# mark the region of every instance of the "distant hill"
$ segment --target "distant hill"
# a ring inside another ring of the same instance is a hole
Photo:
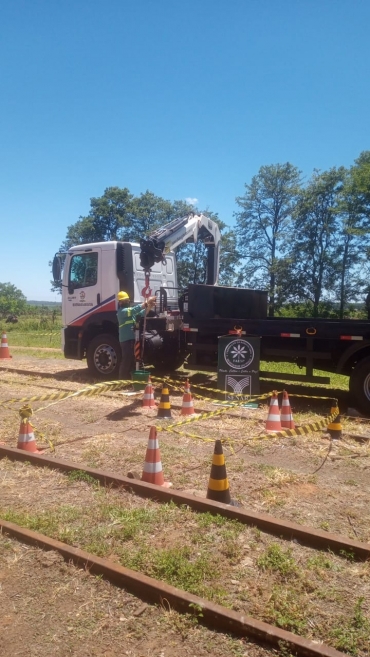
[[[28,300],[27,299],[27,303],[30,305],[41,306],[48,307],[57,308],[61,307],[61,302],[46,301]]]

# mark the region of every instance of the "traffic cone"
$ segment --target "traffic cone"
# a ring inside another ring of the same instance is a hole
[[[278,403],[278,399],[276,391],[274,391],[271,398],[269,409],[268,417],[266,423],[266,432],[271,433],[282,431],[280,416],[280,411]]]
[[[216,440],[214,450],[210,476],[206,498],[209,499],[227,504],[233,504],[230,495],[229,485],[226,473],[226,469],[221,440]]]
[[[163,381],[163,384],[160,401],[158,408],[157,418],[171,418],[172,416],[171,411],[171,407],[169,397],[169,391],[167,386]]]
[[[187,379],[185,386],[182,403],[181,413],[179,413],[183,416],[186,416],[195,414],[195,411],[192,396],[190,390],[190,385],[188,380]]]
[[[162,467],[159,445],[157,435],[157,431],[155,427],[151,427],[148,442],[141,480],[149,483],[154,484],[168,488],[172,486],[172,482],[165,482]]]
[[[148,380],[144,391],[142,407],[145,408],[152,408],[156,406],[155,400],[154,397],[153,388],[150,376],[149,375]]]
[[[332,405],[330,411],[331,416],[335,414],[335,417],[332,422],[330,422],[327,428],[327,431],[330,435],[332,439],[338,439],[342,438],[342,429],[341,418],[339,409],[338,404],[336,399],[332,400]]]
[[[283,393],[280,422],[281,420],[281,427],[284,428],[295,429],[295,424],[292,413],[289,399],[288,394],[284,389]]]
[[[21,419],[17,447],[19,449],[35,453],[41,453],[39,449],[37,448],[32,424],[30,423],[29,419],[32,414],[32,410],[30,406],[23,406],[19,412]]]
[[[3,332],[2,335],[0,349],[0,359],[11,359],[12,357],[9,352],[9,349],[7,340],[7,336],[5,332]]]

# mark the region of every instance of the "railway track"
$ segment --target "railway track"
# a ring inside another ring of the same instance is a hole
[[[44,549],[57,551],[64,559],[93,574],[103,576],[116,585],[124,588],[136,596],[155,604],[162,604],[164,600],[174,609],[182,613],[189,613],[192,608],[200,610],[202,615],[199,620],[212,629],[249,637],[252,640],[278,648],[283,644],[297,655],[304,657],[344,657],[344,653],[324,644],[317,643],[248,616],[233,611],[142,574],[118,565],[106,559],[100,558],[83,550],[73,547],[17,525],[0,519],[0,528],[3,533],[24,543]]]
[[[85,473],[105,486],[116,486],[131,490],[139,496],[166,503],[172,502],[178,505],[185,505],[198,512],[217,514],[242,523],[256,527],[264,532],[290,540],[295,540],[304,545],[318,549],[330,550],[337,553],[344,551],[350,553],[358,560],[366,560],[370,558],[370,544],[365,543],[325,531],[318,530],[284,520],[280,520],[268,514],[261,514],[245,510],[245,509],[186,494],[182,492],[148,483],[102,470],[95,469],[63,460],[0,445],[0,458],[28,462],[37,467],[45,467],[57,469],[63,472],[72,472],[76,471]]]
[[[119,566],[115,563],[16,525],[0,518],[0,531],[23,543],[37,546],[45,550],[54,550],[66,559],[96,575],[100,575],[145,601],[161,604],[165,599],[174,610],[189,614],[194,609],[202,609],[202,617],[197,620],[215,630],[223,630],[278,649],[282,641],[294,655],[337,657],[344,654],[327,645],[312,641],[245,615],[238,613],[139,573]],[[226,505],[175,490],[156,486],[134,479],[118,475],[108,470],[98,470],[47,455],[35,454],[0,445],[0,458],[7,458],[12,461],[22,461],[41,468],[53,468],[65,473],[78,472],[84,473],[104,486],[119,487],[130,491],[141,497],[164,503],[172,502],[180,507],[184,505],[199,513],[217,514],[256,528],[266,533],[316,549],[353,555],[353,559],[364,562],[370,558],[370,545],[340,535],[318,530],[288,521],[282,521],[270,515],[251,512],[243,508]],[[20,374],[38,376],[42,379],[56,378],[68,380],[70,373],[42,373],[8,368]]]
[[[193,609],[202,609],[202,616],[200,621],[212,629],[227,631],[276,648],[283,642],[294,654],[309,657],[339,657],[342,653],[327,645],[317,643],[248,616],[238,613],[139,573],[120,566],[115,563],[47,537],[14,524],[0,519],[0,528],[3,533],[21,542],[39,547],[45,550],[55,550],[66,559],[96,575],[101,575],[116,585],[124,588],[143,600],[160,604],[165,600],[175,609],[181,613],[189,613]],[[171,501],[177,505],[187,505],[195,511],[216,514],[256,527],[267,533],[293,540],[317,549],[328,549],[334,552],[350,552],[357,560],[366,560],[370,558],[370,545],[349,539],[342,536],[279,520],[270,515],[253,513],[240,508],[185,494],[179,491],[167,489],[106,471],[89,468],[81,465],[43,455],[30,453],[17,449],[0,446],[0,458],[7,458],[14,461],[26,461],[34,466],[52,468],[65,472],[82,471],[103,485],[120,487],[131,490],[138,495],[158,502],[167,503]]]

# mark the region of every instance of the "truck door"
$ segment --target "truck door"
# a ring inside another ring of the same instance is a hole
[[[100,247],[84,251],[71,253],[69,261],[64,284],[67,285],[65,311],[65,325],[71,325],[78,326],[83,324],[87,316],[99,311],[99,307],[101,303],[101,267],[102,251]]]

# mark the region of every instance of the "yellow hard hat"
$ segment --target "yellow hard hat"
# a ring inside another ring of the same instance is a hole
[[[129,295],[125,292],[124,291],[120,291],[117,296],[118,301],[125,300],[125,299],[129,299]]]

